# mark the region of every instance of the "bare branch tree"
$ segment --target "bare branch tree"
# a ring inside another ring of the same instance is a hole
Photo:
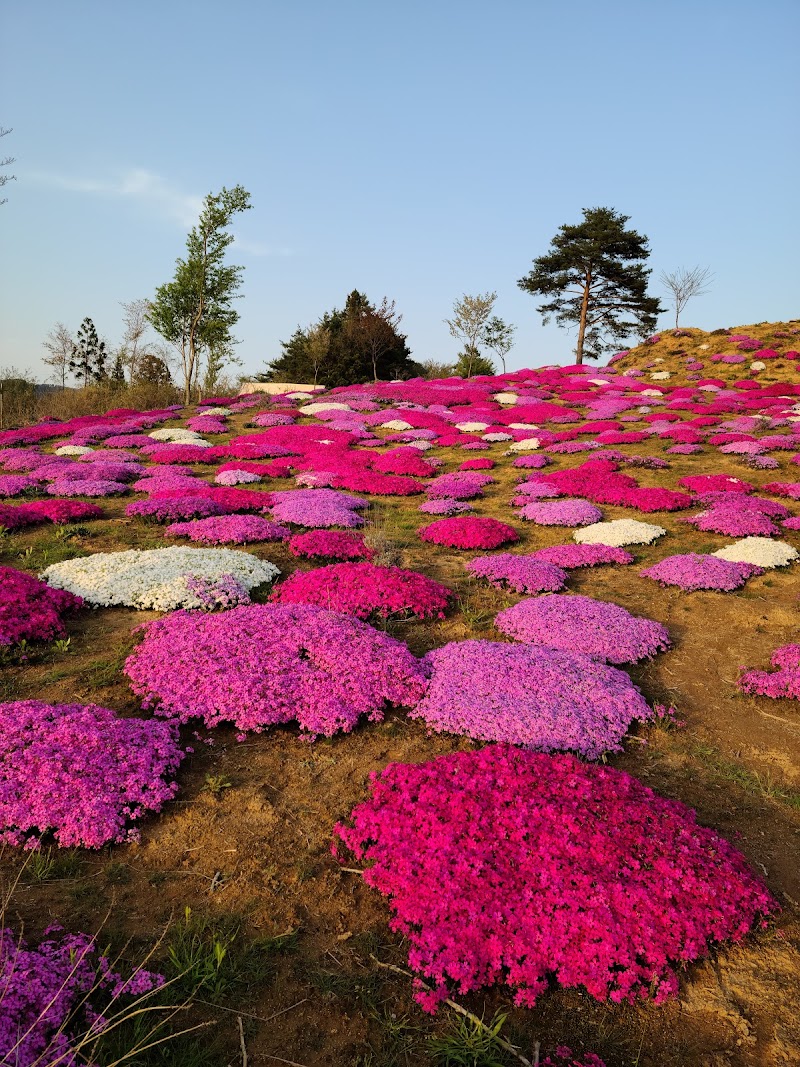
[[[42,346],[50,353],[50,357],[43,357],[43,362],[52,368],[51,377],[56,384],[60,385],[62,389],[66,389],[66,378],[69,372],[69,361],[72,356],[75,341],[65,324],[58,321],[48,334]]]
[[[467,357],[467,374],[472,375],[471,366],[474,359],[480,356],[479,343],[485,343],[485,332],[497,295],[495,291],[473,296],[464,294],[460,300],[455,301],[453,308],[453,318],[444,320],[448,326],[451,336],[465,342],[464,351]]]
[[[120,351],[123,364],[128,368],[129,380],[132,384],[137,375],[137,367],[139,359],[150,346],[140,344],[150,324],[147,317],[150,307],[150,301],[145,298],[139,298],[128,302],[122,302],[124,330]]]
[[[714,276],[709,267],[696,266],[692,269],[682,268],[670,273],[662,272],[660,278],[662,285],[671,293],[675,310],[675,328],[678,329],[679,317],[689,300],[694,297],[707,293],[709,284]]]
[[[507,324],[497,316],[493,316],[487,321],[483,336],[483,341],[488,348],[497,355],[501,362],[504,375],[506,372],[506,357],[513,346],[516,327],[512,324]]]
[[[0,174],[0,188],[4,187],[9,181],[16,180],[16,175]],[[0,159],[0,167],[10,166],[16,161],[14,157],[11,156]],[[11,129],[0,127],[0,139],[13,131]],[[0,200],[0,205],[7,203],[7,197]]]

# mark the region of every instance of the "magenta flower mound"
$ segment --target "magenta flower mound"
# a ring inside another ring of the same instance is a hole
[[[104,513],[100,507],[92,503],[69,500],[47,500],[26,503],[25,508],[26,512],[36,516],[38,521],[48,520],[56,524],[64,524],[70,522],[84,521],[103,517]]]
[[[289,542],[289,549],[294,556],[309,559],[322,558],[342,560],[371,559],[375,552],[365,543],[363,535],[346,532],[323,530],[311,530],[292,536]]]
[[[412,616],[419,618],[442,618],[453,594],[448,588],[416,571],[377,565],[370,562],[342,562],[306,572],[296,571],[273,591],[271,599],[279,603],[297,603],[312,604],[362,619],[373,617]]]
[[[466,735],[481,740],[508,742],[543,751],[572,750],[592,760],[601,757],[605,752],[622,750],[621,741],[634,720],[648,721],[654,714],[627,674],[581,654],[531,644],[519,645],[476,640],[450,643],[427,654],[422,661],[431,678],[428,692],[409,716],[423,719],[432,730]]]
[[[684,519],[685,522],[704,532],[712,532],[732,537],[759,536],[769,537],[777,534],[781,531],[766,515],[756,510],[714,506],[708,510]]]
[[[34,699],[0,704],[0,842],[35,847],[40,836],[52,830],[59,846],[98,848],[108,843],[136,839],[136,833],[126,827],[149,811],[158,811],[177,791],[177,784],[163,780],[175,771],[183,758],[172,723],[117,718],[113,711],[93,705],[50,705]]]
[[[706,590],[731,591],[741,588],[750,577],[763,574],[763,569],[752,564],[725,560],[712,555],[690,553],[667,557],[648,569],[640,572],[641,576],[653,579],[663,586],[676,586],[686,591]]]
[[[415,998],[429,1012],[449,993],[448,982],[460,995],[499,982],[514,990],[516,1004],[532,1007],[553,978],[562,988],[581,987],[598,1000],[633,1001],[652,995],[657,1003],[677,995],[679,968],[708,954],[710,943],[739,940],[779,906],[739,852],[714,831],[697,825],[694,812],[679,802],[662,798],[623,771],[583,764],[573,756],[537,754],[499,743],[474,752],[458,752],[418,764],[391,764],[379,775],[373,773],[370,798],[352,811],[352,826],[336,825],[334,854],[344,845],[367,867],[363,880],[387,896],[394,914],[390,927],[410,939],[409,966],[437,985],[435,994],[418,991]]]
[[[242,731],[262,732],[268,726],[297,720],[301,729],[313,735],[352,731],[361,716],[380,722],[385,702],[413,707],[423,695],[427,683],[422,667],[403,643],[357,619],[307,604],[247,605],[217,614],[175,612],[146,626],[144,639],[124,665],[133,691],[159,714],[185,722],[198,715],[208,727],[231,721]]]
[[[491,549],[520,540],[517,531],[510,525],[489,517],[463,516],[437,520],[422,528],[418,532],[421,539],[428,542],[461,549]]]
[[[139,969],[127,980],[112,968],[112,961],[100,953],[94,937],[83,933],[69,934],[54,925],[45,931],[45,940],[33,950],[22,937],[7,927],[0,925],[0,1000],[3,1009],[0,1018],[0,1062],[19,1067],[73,1067],[86,1062],[85,1049],[81,1054],[77,1048],[83,1034],[103,1030],[107,1022],[89,1000],[92,994],[100,994],[103,1001],[127,995],[141,995],[163,984],[163,976]],[[115,1002],[112,1015],[124,1005]]]
[[[38,484],[37,479],[29,475],[0,475],[0,497],[13,497],[32,490],[36,490]]]
[[[754,488],[752,484],[737,478],[723,475],[715,475],[707,474],[705,475],[687,476],[680,479],[678,484],[694,492],[701,493],[712,491],[717,491],[743,493],[751,493]]]
[[[125,515],[131,517],[142,517],[158,523],[173,523],[177,520],[224,515],[228,509],[209,496],[195,495],[187,495],[179,497],[157,498],[134,502],[126,506]]]
[[[568,544],[552,546],[537,550],[531,557],[537,560],[553,564],[564,569],[568,569],[616,563],[626,565],[634,562],[634,556],[625,549],[601,544]]]
[[[777,648],[771,658],[771,665],[777,670],[771,671],[752,670],[745,673],[738,681],[738,687],[745,693],[763,696],[775,699],[783,697],[791,699],[800,699],[800,645],[794,644]]]
[[[289,528],[268,520],[260,516],[250,515],[234,515],[212,516],[185,522],[176,522],[166,528],[165,536],[185,536],[194,542],[207,544],[248,543],[286,540],[290,535]]]
[[[62,616],[72,614],[83,605],[83,599],[63,590],[52,589],[45,583],[26,573],[7,566],[0,566],[0,646],[12,646],[24,641],[51,641],[65,634]]]
[[[633,615],[616,604],[579,595],[562,595],[554,594],[526,600],[500,612],[495,619],[495,626],[502,632],[520,641],[537,643],[553,648],[576,652],[613,664],[634,663],[669,648],[671,644],[667,629],[658,622]]]
[[[500,589],[507,587],[518,593],[531,594],[560,591],[564,587],[567,575],[559,566],[538,559],[533,555],[520,555],[508,553],[502,553],[498,555],[477,557],[467,563],[466,568],[469,574],[477,578],[484,578],[494,587]]]
[[[533,501],[523,506],[519,513],[522,518],[534,522],[539,525],[554,526],[566,526],[573,527],[590,525],[602,520],[602,511],[584,499],[566,499],[554,501]]]

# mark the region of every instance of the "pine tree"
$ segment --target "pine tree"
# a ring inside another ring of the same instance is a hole
[[[584,221],[576,225],[562,225],[551,243],[550,251],[534,260],[532,271],[517,282],[520,288],[532,294],[551,298],[538,308],[546,324],[554,316],[559,326],[578,326],[576,361],[579,365],[585,358],[598,358],[603,350],[620,342],[633,333],[645,338],[654,331],[657,317],[663,310],[658,299],[647,295],[647,284],[650,271],[643,266],[650,253],[647,237],[624,228],[629,218],[609,208],[583,209]]]
[[[70,372],[84,387],[102,380],[106,377],[106,361],[108,354],[105,342],[99,339],[93,321],[87,316],[81,324],[67,364]]]

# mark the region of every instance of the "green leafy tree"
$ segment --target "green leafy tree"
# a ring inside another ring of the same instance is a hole
[[[187,237],[185,258],[177,259],[174,280],[159,287],[146,317],[157,332],[179,352],[185,400],[188,405],[199,380],[200,364],[203,354],[230,352],[234,341],[231,330],[240,317],[232,304],[241,285],[244,267],[225,264],[225,253],[235,238],[229,229],[235,215],[250,208],[250,194],[239,184],[232,189],[223,188],[219,194],[206,196],[199,221]]]
[[[386,297],[377,308],[360,291],[354,290],[348,296],[344,308],[327,312],[315,323],[305,329],[298,327],[288,341],[281,343],[283,354],[269,364],[268,377],[274,381],[321,384],[328,387],[386,379],[413,377],[421,372],[421,368],[411,360],[406,337],[398,328],[400,317]]]
[[[483,339],[485,346],[500,359],[504,375],[506,372],[506,358],[514,343],[515,325],[507,324],[502,319],[496,316],[491,316],[487,322],[484,332]],[[475,371],[474,373],[487,373]]]
[[[106,343],[99,338],[93,322],[90,318],[86,317],[79,328],[67,365],[70,372],[84,387],[103,380],[106,376],[106,362],[108,355]]]
[[[135,376],[132,384],[137,385],[147,384],[156,385],[171,385],[172,381],[170,370],[165,359],[155,353],[148,351],[141,355],[137,363]]]
[[[482,349],[489,348],[500,358],[505,372],[505,359],[513,344],[515,327],[507,324],[492,312],[497,296],[495,291],[473,296],[465,294],[454,303],[452,317],[446,320],[451,336],[464,343],[464,347],[458,358],[458,373],[465,378],[478,374],[494,374],[494,367],[490,359],[483,356]],[[487,364],[493,369],[486,371]]]
[[[496,368],[490,359],[468,345],[459,355],[455,367],[455,374],[462,378],[466,378],[481,375],[493,375]]]
[[[643,337],[654,331],[657,317],[663,310],[657,298],[646,295],[649,272],[644,265],[650,253],[647,237],[624,227],[629,218],[608,207],[583,209],[584,221],[575,225],[563,224],[552,240],[550,250],[533,261],[533,269],[518,282],[519,287],[530,294],[548,298],[538,309],[546,324],[553,316],[559,326],[577,327],[576,361],[579,365],[585,358],[598,358],[602,351],[620,342],[633,333]]]
[[[109,376],[109,383],[114,390],[118,390],[125,387],[125,367],[122,352],[118,351],[116,354],[111,372]]]

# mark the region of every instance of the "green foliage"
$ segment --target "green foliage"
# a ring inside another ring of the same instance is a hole
[[[134,373],[134,384],[138,385],[147,384],[163,386],[172,384],[170,371],[164,359],[151,352],[145,352],[138,359]]]
[[[226,790],[232,788],[232,783],[228,777],[224,775],[218,775],[206,774],[203,791],[209,793],[215,798],[220,798]]]
[[[71,353],[67,362],[68,371],[85,387],[93,383],[100,382],[106,378],[106,361],[109,356],[105,342],[99,339],[94,323],[90,318],[86,317],[79,328],[76,340],[73,344]]]
[[[187,237],[185,258],[178,258],[173,280],[159,287],[147,313],[148,321],[161,336],[178,350],[181,358],[185,402],[189,403],[192,391],[197,386],[201,356],[208,353],[229,354],[234,341],[231,330],[240,317],[232,305],[242,281],[243,267],[225,264],[225,253],[235,238],[229,229],[235,215],[251,208],[250,194],[238,184],[232,189],[223,188],[219,194],[206,196],[198,224]]]
[[[629,218],[609,208],[583,209],[584,221],[576,225],[563,224],[551,243],[550,251],[534,260],[532,271],[517,282],[520,288],[532,294],[549,298],[538,308],[546,324],[552,316],[560,327],[578,326],[576,360],[580,364],[584,357],[597,358],[606,349],[618,344],[633,333],[645,337],[654,331],[658,314],[664,312],[657,298],[646,295],[649,272],[643,265],[650,253],[647,238],[624,227]]]
[[[12,367],[0,370],[0,430],[25,424],[35,420],[36,398],[36,384],[26,372]]]
[[[268,376],[271,380],[318,384],[331,387],[382,379],[409,378],[421,373],[422,368],[411,360],[406,335],[399,332],[400,317],[394,309],[394,303],[384,298],[377,308],[363,294],[354,289],[347,298],[344,309],[334,309],[306,329],[298,327],[288,341],[282,342],[283,354],[270,363]]]
[[[459,355],[454,370],[456,375],[463,378],[481,375],[492,375],[496,372],[494,365],[490,359],[482,355],[469,344]]]
[[[488,1024],[459,1015],[454,1017],[445,1035],[431,1038],[428,1043],[428,1050],[435,1064],[444,1067],[507,1067],[508,1061],[498,1040],[507,1017],[505,1013],[497,1013]]]
[[[473,296],[465,294],[454,303],[452,318],[445,320],[452,337],[464,342],[464,349],[459,355],[455,369],[457,374],[462,377],[485,374],[493,374],[495,370],[493,363],[481,354],[481,347],[488,348],[496,353],[501,360],[505,373],[505,358],[513,345],[513,337],[516,328],[492,313],[497,295],[495,291]]]

